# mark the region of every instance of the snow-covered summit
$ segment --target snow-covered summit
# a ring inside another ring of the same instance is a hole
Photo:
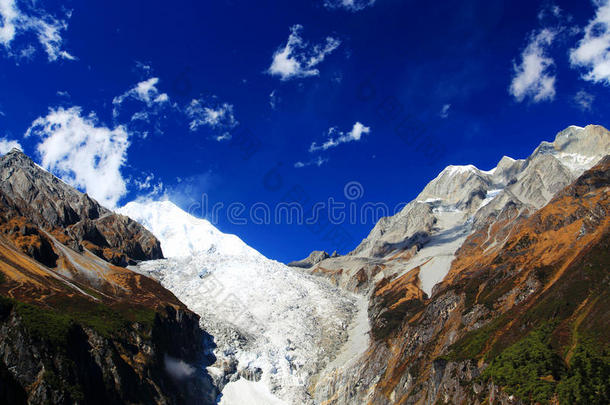
[[[441,171],[438,176],[429,183],[415,200],[422,202],[440,201],[445,205],[464,205],[474,196],[486,193],[491,190],[506,187],[512,182],[528,175],[533,168],[538,171],[540,176],[551,178],[555,175],[555,171],[547,167],[551,165],[560,166],[570,173],[570,178],[575,179],[610,152],[610,137],[608,132],[603,126],[589,125],[585,127],[571,126],[558,133],[553,142],[542,142],[527,159],[516,160],[505,156],[499,161],[497,166],[489,170],[482,170],[471,164],[467,165],[450,165]],[[545,162],[546,170],[540,171],[541,161]],[[553,182],[549,178],[545,183]]]
[[[184,211],[169,200],[162,201],[132,201],[117,211],[135,220],[153,232],[161,244],[165,257],[184,257],[203,252],[214,252],[224,255],[240,255],[244,254],[261,255],[257,251],[251,248],[235,235],[222,233],[207,220],[198,218]]]

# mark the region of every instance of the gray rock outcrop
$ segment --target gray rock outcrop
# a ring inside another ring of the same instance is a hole
[[[87,195],[79,192],[36,164],[18,149],[14,149],[0,158],[0,192],[16,215],[24,216],[41,228],[51,233],[66,245],[76,250],[88,249],[101,258],[116,265],[125,266],[141,260],[158,259],[163,257],[159,241],[148,230],[129,218],[115,213],[99,204]]]

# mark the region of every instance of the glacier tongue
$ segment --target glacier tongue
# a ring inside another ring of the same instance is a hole
[[[157,279],[192,310],[201,316],[201,326],[215,338],[217,362],[209,370],[221,388],[227,383],[227,397],[222,403],[231,404],[231,398],[240,398],[240,389],[248,390],[243,395],[269,392],[288,403],[311,403],[307,388],[311,378],[331,362],[347,338],[349,325],[357,310],[357,297],[331,286],[328,282],[264,257],[235,236],[221,233],[207,221],[190,216],[169,201],[157,202],[131,202],[118,211],[141,223],[157,236],[168,259],[145,262],[133,269]],[[245,379],[265,385],[263,390],[239,380]],[[261,401],[265,398],[252,398]]]

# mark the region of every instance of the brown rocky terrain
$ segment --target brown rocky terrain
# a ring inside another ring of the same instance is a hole
[[[610,324],[607,299],[610,286],[608,271],[610,188],[610,157],[561,192],[545,207],[533,215],[510,225],[511,235],[503,246],[490,249],[477,241],[486,230],[473,234],[459,251],[448,278],[436,289],[430,300],[421,300],[413,286],[400,279],[388,285],[377,284],[369,314],[372,319],[374,342],[369,357],[379,352],[391,352],[391,361],[378,365],[381,376],[376,385],[373,403],[482,403],[489,398],[489,377],[480,374],[498,359],[507,348],[522,341],[534,330],[550,325],[548,345],[567,369],[575,350],[582,350],[583,341],[598,349],[600,358],[606,358],[604,373],[610,369],[607,361]],[[545,400],[558,401],[560,375],[549,380],[549,396]],[[392,311],[394,323],[380,334],[377,319]],[[537,386],[533,386],[528,398],[520,398],[524,402],[535,402]],[[380,295],[386,297],[393,295],[394,299],[377,307],[377,299]],[[500,387],[500,393],[509,393],[517,390],[514,386]],[[600,398],[609,399],[607,390]],[[547,375],[537,375],[541,380]]]
[[[199,317],[190,311],[170,292],[155,281],[121,266],[135,261],[163,257],[159,242],[144,228],[127,217],[115,214],[65,184],[37,166],[21,152],[13,151],[0,159],[0,403],[48,403],[61,404],[84,403],[156,403],[160,404],[215,403],[216,390],[202,367],[211,360],[205,350],[212,340],[199,328]]]

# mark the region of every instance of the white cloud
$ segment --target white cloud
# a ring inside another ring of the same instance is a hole
[[[346,9],[350,11],[358,11],[370,6],[374,5],[376,0],[325,0],[325,6],[329,8],[342,8]]]
[[[0,43],[8,47],[13,39],[16,35],[17,31],[16,25],[19,23],[20,13],[15,3],[15,0],[0,0],[0,16],[2,20],[2,26],[0,26]]]
[[[574,100],[578,106],[578,107],[584,111],[590,111],[592,108],[593,103],[595,99],[595,96],[583,90],[579,90],[574,97]]]
[[[203,126],[207,126],[221,132],[214,138],[218,141],[228,140],[232,138],[229,131],[236,127],[239,123],[235,117],[233,105],[228,103],[217,103],[214,98],[207,102],[203,99],[193,99],[184,112],[190,120],[189,127],[191,131],[196,131]]]
[[[90,196],[108,208],[114,208],[119,199],[126,193],[126,183],[120,171],[126,160],[126,152],[129,145],[129,135],[121,125],[113,129],[99,125],[97,118],[93,113],[83,117],[81,107],[74,107],[66,109],[61,108],[51,109],[46,117],[40,117],[34,121],[26,133],[26,137],[36,135],[42,141],[36,146],[42,160],[41,165],[75,187],[85,190]]]
[[[150,173],[143,179],[134,179],[133,182],[137,188],[138,190],[142,190],[150,188],[153,181],[155,177],[154,174]]]
[[[232,134],[226,132],[222,134],[215,137],[215,138],[218,142],[227,141],[231,139],[232,139]]]
[[[131,118],[131,121],[141,121],[148,122],[150,119],[150,115],[148,112],[144,111],[140,111],[133,114]]]
[[[9,140],[6,138],[0,138],[0,155],[3,155],[7,153],[14,148],[21,150],[23,150],[23,149],[19,142],[14,140]]]
[[[445,119],[448,118],[449,114],[449,109],[450,111],[451,104],[444,104],[442,108],[440,114],[439,114],[441,118]]]
[[[53,61],[60,59],[75,60],[74,56],[62,49],[63,41],[61,32],[67,29],[67,21],[57,19],[41,10],[35,9],[35,2],[30,8],[32,9],[25,12],[18,7],[16,0],[0,0],[0,21],[3,23],[0,26],[0,45],[4,46],[11,56],[17,56],[21,58],[30,58],[35,50],[30,44],[15,55],[12,51],[12,44],[15,38],[19,35],[29,33],[35,35],[38,41],[47,54],[48,60]],[[71,15],[68,13],[67,18]]]
[[[129,183],[134,185],[141,192],[145,190],[149,191],[144,195],[147,197],[159,196],[163,194],[164,190],[164,185],[161,180],[155,181],[155,175],[152,173],[142,173],[141,177],[130,179]],[[142,196],[138,197],[141,198]]]
[[[32,60],[36,52],[36,48],[32,45],[28,45],[19,52],[18,54],[14,55],[18,60]]]
[[[534,102],[538,102],[546,100],[553,100],[555,95],[555,85],[556,77],[551,71],[554,65],[553,59],[547,55],[547,51],[555,38],[556,33],[553,29],[545,28],[531,34],[529,43],[521,55],[521,63],[514,66],[514,76],[509,90],[516,100],[520,102],[527,98],[531,98]]]
[[[329,159],[318,156],[318,157],[308,161],[304,162],[300,161],[295,163],[294,166],[296,168],[303,168],[309,166],[315,166],[319,167],[329,161],[327,160]]]
[[[312,46],[301,38],[302,26],[297,24],[291,27],[291,33],[286,44],[278,49],[273,55],[272,63],[267,71],[270,75],[279,76],[283,81],[295,78],[301,78],[315,76],[319,75],[319,70],[315,67],[322,62],[328,54],[332,53],[341,43],[338,39],[331,37],[327,37],[325,43]]]
[[[570,51],[570,61],[573,67],[580,67],[586,69],[586,73],[582,76],[585,80],[595,82],[601,82],[610,86],[610,0],[595,0],[594,3],[597,7],[595,16],[584,29],[584,35],[576,47]]]
[[[311,145],[309,151],[313,152],[321,150],[325,150],[336,147],[340,144],[355,141],[361,141],[362,135],[370,133],[370,127],[365,126],[359,122],[356,122],[353,127],[352,130],[346,133],[338,131],[336,127],[330,128],[328,132],[329,137],[322,145],[317,145],[315,141]]]
[[[136,69],[147,75],[151,75],[152,71],[153,71],[152,67],[149,63],[145,63],[140,61],[135,61]]]
[[[159,82],[159,78],[153,77],[138,83],[134,87],[119,96],[118,96],[113,99],[113,116],[117,117],[119,113],[119,108],[126,99],[131,98],[141,102],[145,103],[148,108],[169,102],[169,97],[166,93],[162,93],[158,90],[157,85]],[[142,115],[138,118],[131,117],[133,119],[142,119]]]

